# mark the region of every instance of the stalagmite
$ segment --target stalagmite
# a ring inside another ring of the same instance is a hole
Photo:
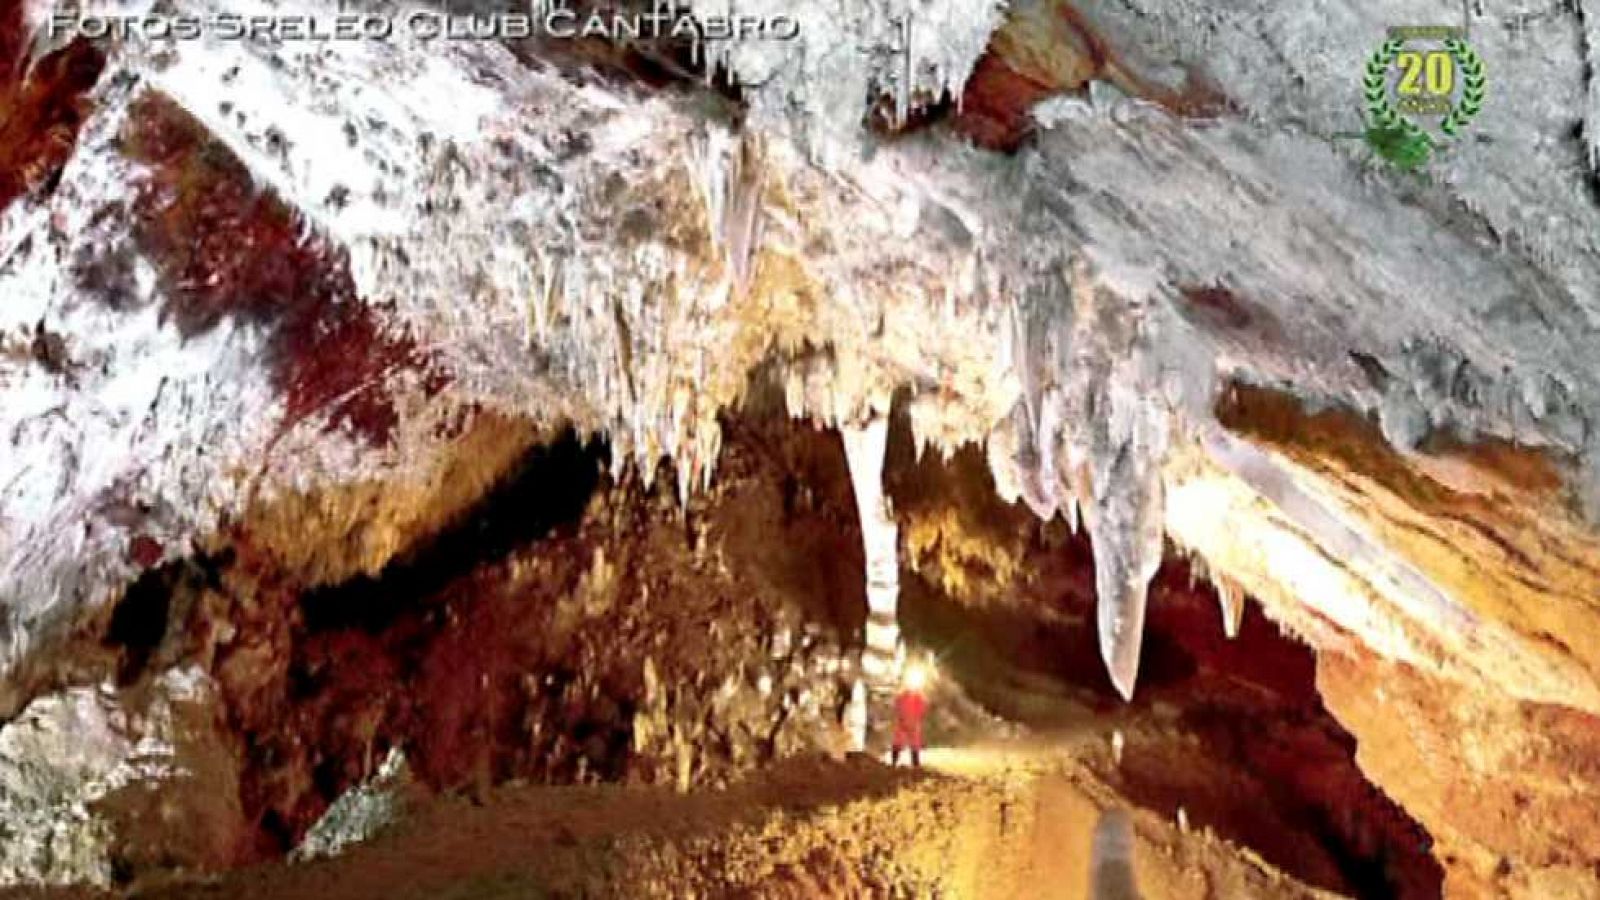
[[[886,416],[876,414],[864,427],[845,426],[841,431],[861,526],[866,566],[866,593],[869,611],[862,668],[870,693],[891,691],[900,647],[900,636],[897,615],[898,587],[897,527],[890,516],[882,489],[882,475],[888,424]],[[856,736],[864,743],[865,734]]]
[[[851,742],[851,749],[859,752],[865,750],[865,739],[869,722],[867,696],[866,688],[858,678],[852,686],[850,698],[844,718],[844,725]]]

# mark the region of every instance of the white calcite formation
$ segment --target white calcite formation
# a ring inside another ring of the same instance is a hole
[[[131,702],[109,685],[78,687],[34,701],[0,731],[0,884],[113,884],[113,860],[139,860],[160,857],[193,865],[225,861],[243,827],[230,766],[215,727],[212,683],[196,669],[175,669],[165,673],[141,699]]]
[[[739,125],[710,98],[620,86],[482,42],[114,42],[87,127],[53,194],[17,202],[0,217],[0,333],[16,344],[40,327],[63,338],[75,375],[0,354],[0,682],[133,579],[125,506],[176,556],[271,497],[357,481],[413,479],[434,447],[433,407],[469,404],[608,435],[617,467],[671,461],[684,496],[711,483],[721,439],[717,419],[763,364],[780,373],[793,414],[849,430],[881,413],[902,389],[919,449],[985,442],[1002,493],[1087,527],[1095,548],[1102,656],[1123,695],[1134,691],[1148,582],[1169,540],[1204,559],[1221,583],[1232,629],[1242,588],[1314,643],[1358,639],[1387,655],[1454,676],[1480,678],[1515,696],[1600,711],[1600,674],[1503,623],[1491,622],[1408,562],[1302,467],[1222,431],[1210,413],[1220,384],[1234,379],[1373,414],[1393,445],[1409,452],[1430,434],[1511,440],[1573,461],[1576,498],[1597,509],[1600,435],[1600,211],[1591,194],[1595,108],[1584,68],[1590,9],[1521,2],[1470,15],[1471,37],[1492,71],[1491,98],[1480,119],[1423,177],[1390,172],[1335,134],[1359,128],[1358,71],[1388,23],[1460,20],[1459,2],[1084,3],[1084,11],[1129,60],[1207,69],[1237,112],[1200,122],[1107,91],[1048,103],[1037,140],[1012,157],[984,152],[934,128],[883,140],[863,127],[867,104],[887,100],[902,120],[912,106],[959,90],[1005,10],[993,2],[739,4],[741,11],[789,12],[802,23],[798,41],[717,46],[708,59],[743,85],[752,113]],[[282,407],[263,372],[261,328],[231,319],[187,339],[159,315],[164,289],[134,241],[121,186],[139,173],[115,140],[130,104],[152,91],[173,100],[347,260],[356,291],[391,329],[414,335],[452,384],[430,400],[397,373],[393,387],[402,425],[383,449],[311,420],[275,433]],[[110,305],[71,275],[76,259],[125,255],[131,294]],[[1252,325],[1192,315],[1183,292],[1216,287],[1239,299]],[[312,11],[318,4],[177,0],[180,10]],[[906,11],[914,14],[909,48],[882,35]]]
[[[353,845],[370,841],[395,825],[405,815],[408,790],[415,790],[413,778],[403,751],[392,747],[371,778],[341,794],[309,830],[289,856],[293,861],[303,862],[336,855]]]
[[[865,562],[865,590],[868,608],[861,670],[870,687],[881,694],[889,692],[896,684],[902,652],[898,614],[899,579],[898,530],[884,494],[882,476],[888,433],[888,418],[880,413],[861,426],[843,426],[841,433],[860,522]],[[864,730],[857,733],[857,739],[864,742],[866,736]]]
[[[768,23],[782,17],[794,23],[795,38],[788,40],[746,38],[711,40],[705,51],[708,76],[724,75],[745,88],[757,127],[784,132],[807,149],[813,161],[824,166],[848,165],[849,158],[871,147],[861,127],[865,103],[884,102],[894,122],[904,121],[914,106],[958,96],[1006,9],[1003,0],[870,0],[848,3],[806,0],[696,0],[690,5],[697,15],[722,18],[741,16]]]

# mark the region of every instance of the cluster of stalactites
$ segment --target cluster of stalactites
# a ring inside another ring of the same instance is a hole
[[[1189,584],[1192,589],[1201,581],[1208,582],[1217,598],[1224,634],[1230,640],[1238,637],[1243,623],[1245,590],[1237,581],[1225,574],[1213,569],[1202,556],[1192,553],[1186,553],[1189,570]]]
[[[1109,293],[1079,268],[1065,275],[1067,294],[1017,306],[1008,351],[1021,380],[1021,395],[1011,415],[991,437],[989,455],[998,488],[1007,499],[1021,499],[1042,519],[1062,514],[1075,529],[1081,517],[1095,554],[1098,632],[1102,656],[1114,686],[1126,698],[1131,697],[1138,671],[1148,587],[1163,557],[1164,467],[1174,406],[1152,343],[1158,339],[1144,305]]]
[[[871,0],[846,4],[816,0],[694,0],[693,12],[702,18],[734,15],[769,22],[781,17],[793,23],[794,37],[786,41],[753,34],[742,38],[709,40],[703,49],[706,77],[724,76],[744,88],[753,119],[763,127],[792,133],[813,159],[825,165],[848,158],[865,137],[860,127],[863,100],[887,100],[893,125],[903,124],[915,107],[962,95],[962,90],[1003,16],[1004,0]]]

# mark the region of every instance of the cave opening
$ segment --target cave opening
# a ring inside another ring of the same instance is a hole
[[[143,571],[113,607],[103,638],[104,645],[120,652],[116,681],[124,686],[137,679],[145,670],[149,661],[167,633],[172,596],[181,574],[182,563],[171,563]]]
[[[1218,599],[1202,568],[1171,548],[1151,587],[1137,693],[1129,704],[1117,694],[1100,660],[1096,627],[1093,552],[1086,532],[1073,533],[1064,521],[1039,522],[1027,508],[1000,500],[981,452],[968,446],[947,459],[915,453],[902,420],[892,431],[885,477],[905,536],[900,615],[908,642],[931,650],[961,689],[990,712],[1046,735],[1080,735],[1085,728],[1119,735],[1114,755],[1096,745],[1082,756],[1132,804],[1215,832],[1308,884],[1362,898],[1434,898],[1441,895],[1443,874],[1426,831],[1365,777],[1355,760],[1356,741],[1329,712],[1317,690],[1317,654],[1250,607],[1235,638],[1226,638]]]

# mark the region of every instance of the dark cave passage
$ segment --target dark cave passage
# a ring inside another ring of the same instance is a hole
[[[243,807],[258,838],[255,859],[271,859],[290,849],[337,796],[370,776],[392,747],[404,750],[411,772],[429,789],[478,796],[507,781],[547,784],[716,782],[729,772],[829,743],[849,688],[841,665],[864,616],[860,540],[843,452],[836,435],[790,419],[760,391],[740,416],[728,418],[716,485],[681,507],[669,467],[647,488],[636,471],[615,480],[605,472],[606,448],[568,432],[530,452],[460,518],[374,575],[310,590],[274,582],[269,572],[222,607],[204,607],[187,623],[190,635],[227,632],[212,665],[241,745]]]
[[[143,673],[152,654],[156,651],[167,632],[172,595],[180,575],[181,562],[150,569],[141,574],[113,607],[103,640],[106,646],[121,651],[117,676],[118,684],[128,684]]]
[[[930,649],[969,696],[1003,717],[1043,730],[1091,727],[1125,734],[1120,764],[1107,763],[1103,776],[1132,802],[1173,819],[1181,807],[1188,821],[1244,846],[1306,883],[1364,898],[1437,898],[1444,878],[1425,830],[1364,777],[1355,760],[1355,740],[1326,709],[1316,687],[1317,658],[1310,648],[1283,634],[1251,604],[1236,640],[1225,637],[1216,591],[1181,558],[1169,556],[1152,584],[1137,693],[1130,704],[1118,697],[1101,662],[1095,625],[1093,557],[1086,533],[1073,534],[1060,519],[1047,523],[999,500],[980,452],[968,448],[946,463],[930,456],[917,461],[901,427],[891,443],[887,480],[901,521],[904,549],[900,616],[909,642]]]
[[[377,577],[357,577],[347,582],[306,592],[299,602],[309,632],[355,627],[377,632],[415,604],[439,593],[449,582],[482,563],[500,560],[521,546],[575,529],[600,483],[609,451],[603,441],[584,442],[570,428],[550,443],[532,448],[490,493],[457,522],[419,548],[391,562]]]

